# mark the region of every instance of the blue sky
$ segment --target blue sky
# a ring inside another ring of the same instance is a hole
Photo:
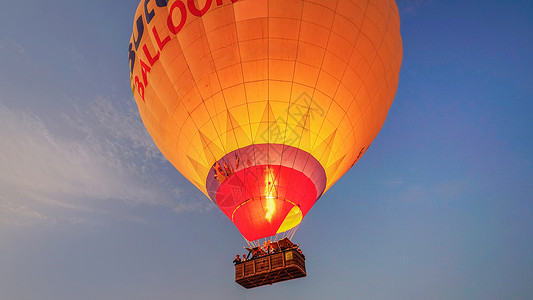
[[[233,283],[232,258],[245,242],[223,214],[164,160],[143,128],[130,91],[127,51],[137,1],[102,1],[30,0],[26,1],[3,1],[0,19],[0,299],[270,299],[274,298],[333,299],[529,299],[533,293],[533,122],[533,22],[531,1],[447,1],[399,0],[404,54],[398,92],[384,127],[366,154],[311,210],[294,237],[307,255],[308,277],[248,291]]]

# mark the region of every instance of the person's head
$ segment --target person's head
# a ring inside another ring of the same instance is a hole
[[[239,258],[239,254],[237,254],[236,257]]]

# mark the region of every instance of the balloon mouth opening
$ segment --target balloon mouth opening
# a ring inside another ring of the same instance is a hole
[[[232,221],[243,236],[249,241],[253,241],[295,229],[301,222],[306,214],[321,195],[325,187],[326,179],[324,169],[317,160],[308,153],[300,149],[285,145],[269,144],[257,144],[242,148],[228,154],[214,163],[206,181],[206,185],[211,198],[228,218]]]
[[[239,210],[243,209],[245,214],[247,214],[253,220],[264,220],[270,223],[281,223],[275,233],[278,234],[292,229],[300,224],[304,216],[302,211],[298,205],[286,199],[270,198],[264,197],[266,198],[251,199],[244,202],[237,206],[233,212],[231,217],[231,221],[235,222],[235,217]],[[292,207],[284,218],[277,220],[273,220],[273,216],[277,213],[276,207],[280,207],[285,206],[284,210],[287,211],[287,205],[293,206]]]

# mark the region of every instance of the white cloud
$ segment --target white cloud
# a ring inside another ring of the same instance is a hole
[[[119,200],[120,205],[154,205],[166,207],[174,211],[193,210],[203,210],[195,202],[189,204],[179,199],[180,190],[166,182],[159,168],[164,160],[145,130],[133,107],[118,110],[110,102],[103,99],[97,99],[90,104],[89,109],[76,108],[52,118],[55,122],[54,126],[47,126],[43,116],[11,109],[0,103],[0,138],[2,142],[0,149],[0,220],[5,223],[52,222],[69,219],[69,223],[81,222],[78,214],[108,214],[113,212],[102,212],[101,203],[111,200]],[[209,202],[205,198],[206,208]],[[57,216],[59,210],[62,215]]]
[[[1,197],[0,200],[0,222],[15,225],[25,225],[30,223],[28,222],[47,222],[49,219],[49,217],[43,214],[29,208],[22,204],[16,204]]]
[[[15,41],[11,40],[3,39],[1,40],[0,41],[0,50],[5,51],[12,51],[21,54],[26,52],[25,48],[19,43]]]
[[[410,16],[417,15],[420,10],[427,6],[431,4],[435,0],[407,0],[405,1],[399,2],[398,5],[401,17],[406,17]]]
[[[386,179],[385,184],[390,187],[395,187],[400,186],[404,184],[404,181],[402,180],[395,179],[397,180],[387,180]]]
[[[43,123],[37,116],[10,110],[4,106],[0,106],[0,136],[2,140],[2,147],[0,151],[0,164],[2,168],[0,175],[0,183],[3,187],[3,191],[10,189],[16,189],[27,194],[32,192],[44,195],[66,195],[95,198],[116,198],[140,200],[150,196],[151,192],[135,185],[134,179],[131,175],[135,170],[124,164],[116,154],[110,151],[106,151],[105,146],[93,137],[83,140],[65,139],[55,135],[46,129]]]

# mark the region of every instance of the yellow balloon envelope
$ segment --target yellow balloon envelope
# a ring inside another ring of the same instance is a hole
[[[394,0],[142,0],[137,8],[129,49],[129,60],[132,90],[145,126],[164,156],[188,179],[210,198],[232,221],[247,240],[251,241],[285,232],[296,227],[320,196],[357,162],[381,129],[396,92],[402,57],[402,48],[398,10]]]

